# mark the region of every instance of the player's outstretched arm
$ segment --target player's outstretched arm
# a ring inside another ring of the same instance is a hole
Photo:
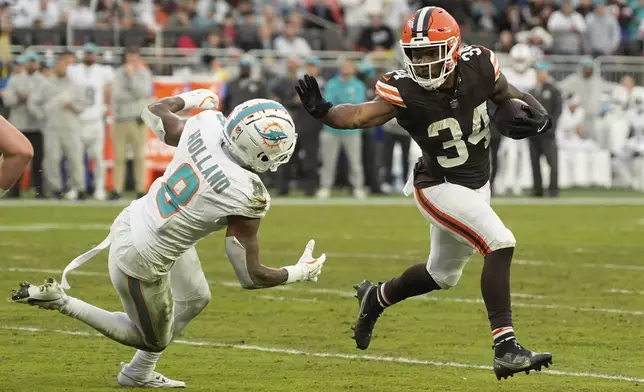
[[[313,258],[314,240],[309,241],[302,256],[296,265],[279,268],[272,268],[262,265],[259,260],[259,246],[257,236],[261,219],[238,216],[229,216],[225,244],[227,256],[232,265],[243,288],[248,289],[254,289],[267,288],[299,281],[317,281],[326,257],[324,254],[318,258]]]
[[[314,117],[320,120],[325,124],[333,128],[340,129],[350,129],[367,128],[382,125],[396,116],[397,112],[396,107],[388,102],[378,97],[372,101],[356,104],[343,104],[334,106],[323,98],[318,84],[315,78],[306,74],[303,79],[298,80],[298,84],[295,88],[305,109]]]
[[[2,116],[0,116],[0,198],[11,188],[21,175],[24,169],[33,157],[33,148],[31,144],[25,136]]]
[[[167,144],[173,146],[177,146],[186,123],[187,119],[182,118],[175,113],[188,109],[197,109],[206,110],[218,108],[219,102],[219,98],[211,91],[207,89],[198,89],[170,97],[164,98],[146,107],[141,115],[142,119],[149,128],[163,141]]]

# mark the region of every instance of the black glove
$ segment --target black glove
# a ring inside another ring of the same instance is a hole
[[[330,109],[333,105],[324,99],[320,90],[316,78],[305,74],[304,79],[299,79],[295,89],[299,96],[303,106],[311,115],[317,119],[321,119],[325,117]]]
[[[507,125],[507,131],[508,137],[518,140],[546,133],[552,127],[552,121],[548,115],[528,105],[524,105],[520,108],[526,112],[527,116],[518,117],[514,117],[512,121]]]

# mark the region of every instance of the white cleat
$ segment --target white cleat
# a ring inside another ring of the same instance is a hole
[[[327,188],[321,188],[317,191],[316,198],[320,200],[325,200],[329,199],[330,195],[330,190]]]
[[[63,290],[57,281],[52,278],[45,279],[45,284],[38,286],[32,285],[27,282],[21,282],[18,290],[13,290],[12,301],[39,307],[44,309],[53,310],[60,310],[66,302],[68,297]]]
[[[65,194],[65,199],[73,201],[76,201],[78,198],[78,191],[74,189],[71,189],[70,191]]]
[[[107,195],[105,191],[103,190],[96,190],[94,193],[94,199],[98,201],[104,201],[107,199]]]
[[[130,373],[128,370],[129,363],[121,362],[121,371],[117,376],[117,381],[120,386],[125,387],[148,388],[185,388],[186,384],[182,381],[172,380],[157,372],[153,372],[149,375],[143,378],[141,376]]]
[[[363,189],[358,188],[353,191],[353,196],[358,200],[364,200],[367,198],[367,194],[366,193]]]

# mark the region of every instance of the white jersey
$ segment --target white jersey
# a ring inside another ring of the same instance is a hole
[[[129,275],[144,280],[153,280],[159,276],[168,273],[177,259],[200,240],[213,232],[223,229],[227,224],[227,217],[236,215],[252,218],[263,218],[270,206],[270,197],[258,175],[243,168],[230,157],[222,145],[225,117],[220,112],[205,111],[187,120],[172,161],[163,175],[154,182],[146,196],[133,202],[130,206],[130,221],[134,245],[141,256],[141,260],[119,266]]]
[[[114,76],[113,71],[110,67],[95,63],[89,66],[83,63],[79,63],[68,66],[68,75],[72,81],[81,86],[85,94],[85,97],[90,106],[83,111],[80,116],[81,120],[88,122],[95,121],[102,121],[107,111],[107,106],[105,100],[105,86],[113,81]]]
[[[529,92],[533,91],[536,87],[537,80],[536,75],[536,71],[532,68],[527,69],[524,73],[520,73],[512,68],[507,68],[502,70],[508,82],[514,86],[518,89],[523,92]]]

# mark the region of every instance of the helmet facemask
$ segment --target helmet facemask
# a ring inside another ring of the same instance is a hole
[[[457,37],[451,37],[446,40],[440,41],[428,42],[427,38],[418,39],[416,42],[406,43],[401,42],[404,61],[411,78],[422,87],[429,90],[435,90],[439,88],[444,84],[448,77],[456,69],[456,63],[457,51],[459,46]]]

